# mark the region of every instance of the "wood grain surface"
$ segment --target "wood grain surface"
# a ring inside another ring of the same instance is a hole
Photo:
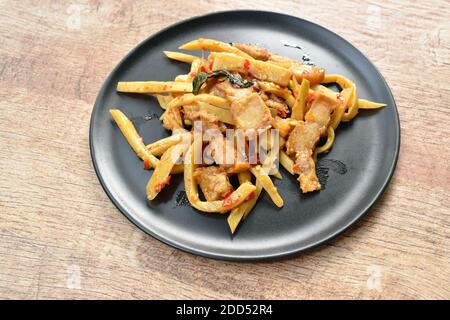
[[[450,1],[336,1],[205,1],[49,1],[42,0],[26,1],[0,0],[0,298],[40,299],[81,298],[124,299],[181,298],[266,299],[360,298],[367,299],[450,298],[450,128]],[[97,180],[91,161],[88,144],[89,121],[93,104],[104,79],[123,56],[145,38],[164,27],[189,17],[215,11],[241,8],[270,10],[292,14],[323,25],[349,40],[372,60],[387,80],[398,104],[402,134],[401,152],[396,173],[387,191],[368,216],[338,239],[297,257],[274,262],[246,263],[223,262],[195,256],[172,248],[146,235],[124,218],[110,201]]]

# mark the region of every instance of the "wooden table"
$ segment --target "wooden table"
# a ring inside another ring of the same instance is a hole
[[[65,4],[48,0],[24,1],[2,0],[0,4],[0,178],[0,298],[107,298],[144,299],[161,298],[276,298],[301,299],[324,298],[450,298],[450,253],[449,249],[450,203],[450,6],[448,1],[339,1],[338,5],[325,1],[259,1],[252,3],[237,0],[219,1],[72,1]],[[237,263],[217,261],[188,254],[165,245],[142,232],[123,217],[106,196],[95,175],[88,148],[88,130],[92,107],[102,83],[112,69],[127,52],[151,34],[182,19],[214,11],[240,8],[253,8],[289,13],[318,23],[340,34],[368,55],[388,81],[398,104],[402,130],[401,152],[396,173],[387,191],[368,216],[338,239],[294,258],[268,263]]]

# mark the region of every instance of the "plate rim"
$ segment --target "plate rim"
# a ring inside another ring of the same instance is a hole
[[[89,146],[91,158],[96,175],[103,189],[111,201],[122,214],[132,223],[145,233],[167,245],[188,253],[218,260],[246,262],[257,261],[271,261],[294,256],[302,252],[308,251],[335,239],[343,233],[348,230],[371,211],[371,209],[384,193],[390,182],[395,172],[399,157],[401,140],[401,130],[400,119],[396,103],[390,87],[386,80],[377,67],[364,53],[343,37],[327,28],[314,22],[288,14],[270,11],[245,9],[241,10],[231,10],[215,11],[200,15],[196,15],[179,21],[169,25],[150,35],[131,49],[115,66],[104,81],[98,93],[94,104],[91,113],[89,132]],[[121,65],[142,46],[149,41],[170,29],[189,22],[218,15],[227,14],[240,14],[246,14],[276,15],[298,20],[303,23],[311,24],[313,26],[331,34],[348,45],[355,50],[365,59],[367,63],[373,67],[387,89],[387,93],[393,103],[393,109],[396,116],[396,136],[394,158],[387,175],[378,191],[365,207],[355,217],[346,224],[325,237],[310,244],[293,249],[273,254],[248,255],[216,253],[212,251],[204,250],[168,239],[149,229],[138,221],[131,215],[127,211],[118,199],[114,197],[107,187],[98,167],[93,144],[94,112],[99,106],[101,98],[106,94],[106,84],[110,82],[113,76]]]

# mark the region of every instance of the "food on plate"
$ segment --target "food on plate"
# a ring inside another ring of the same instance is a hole
[[[164,51],[165,55],[170,59],[190,64],[189,73],[178,75],[171,81],[152,81],[118,82],[117,92],[149,94],[154,95],[164,112],[160,118],[165,129],[171,131],[172,135],[145,145],[131,121],[119,110],[111,108],[110,113],[127,141],[143,163],[144,169],[154,169],[146,188],[147,197],[150,201],[156,198],[170,182],[172,175],[183,173],[187,199],[193,207],[203,212],[230,213],[227,220],[232,234],[251,211],[263,191],[267,193],[274,205],[280,208],[285,204],[272,178],[284,179],[276,164],[280,163],[289,174],[298,176],[300,190],[304,193],[322,189],[316,173],[317,155],[331,150],[335,139],[335,132],[340,123],[352,120],[360,109],[378,109],[386,105],[359,98],[355,83],[342,75],[326,73],[322,67],[306,65],[299,61],[279,55],[264,48],[244,43],[227,43],[211,39],[200,38],[182,45],[178,49],[209,51],[208,55],[197,56],[176,51]],[[336,84],[340,90],[334,91],[327,84]]]

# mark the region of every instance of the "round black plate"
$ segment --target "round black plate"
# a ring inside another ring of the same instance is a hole
[[[283,257],[318,245],[336,236],[364,215],[380,196],[393,174],[399,150],[400,138],[399,120],[394,100],[384,79],[374,66],[362,53],[341,37],[318,25],[290,16],[275,13],[255,11],[232,11],[215,13],[187,20],[165,29],[145,40],[123,59],[106,80],[97,98],[92,114],[90,132],[90,148],[95,169],[102,185],[110,198],[125,216],[147,233],[168,244],[189,252],[213,258],[240,260],[251,260]],[[323,187],[322,191],[306,195],[300,194],[298,183],[295,178],[282,169],[283,179],[274,181],[285,202],[283,209],[277,209],[266,194],[261,197],[253,211],[240,227],[234,237],[230,234],[225,215],[200,213],[187,204],[183,198],[183,175],[176,176],[155,202],[147,202],[145,190],[151,172],[143,170],[142,163],[135,155],[110,117],[108,109],[120,108],[134,123],[147,144],[168,135],[157,118],[163,112],[153,97],[115,93],[117,81],[173,80],[176,75],[188,73],[188,65],[171,61],[163,55],[162,50],[176,51],[179,45],[199,37],[212,38],[228,42],[255,43],[286,56],[300,60],[306,53],[314,63],[325,68],[328,73],[340,73],[355,81],[360,97],[386,103],[387,107],[374,111],[361,110],[358,116],[348,124],[341,124],[337,131],[334,147],[329,154],[319,157],[318,171]],[[302,49],[289,47],[284,44],[300,45]]]

